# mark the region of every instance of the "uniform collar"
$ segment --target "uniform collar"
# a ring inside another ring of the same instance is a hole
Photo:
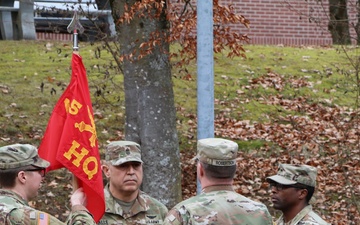
[[[4,189],[0,189],[0,194],[1,196],[5,196],[10,197],[23,204],[28,206],[28,202],[25,200],[18,194],[17,193],[10,190]]]
[[[302,209],[294,218],[287,222],[284,221],[284,219],[283,215],[280,217],[278,221],[282,223],[278,223],[276,224],[291,225],[295,225],[299,223],[297,222],[300,222],[308,213],[312,211],[312,206],[310,205],[308,205]]]
[[[227,191],[234,191],[234,189],[232,185],[230,184],[223,184],[221,185],[214,185],[208,186],[202,189],[201,193],[206,193],[214,191],[224,190]]]
[[[138,195],[135,200],[135,201],[130,210],[128,213],[125,213],[121,207],[121,206],[111,194],[109,190],[109,184],[107,184],[104,189],[105,196],[106,206],[105,212],[120,215],[124,218],[126,219],[135,215],[141,212],[146,212],[149,208],[146,203],[146,201],[143,197],[142,195],[143,191],[139,191]]]

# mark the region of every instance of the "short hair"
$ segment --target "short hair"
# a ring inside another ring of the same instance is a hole
[[[0,187],[7,188],[12,188],[15,186],[16,182],[15,182],[19,172],[21,171],[25,171],[28,169],[32,169],[35,167],[33,166],[25,166],[23,167],[6,170],[0,170]]]
[[[307,203],[309,203],[311,198],[312,198],[313,195],[315,190],[315,187],[309,186],[306,187],[306,188],[308,192],[307,197],[306,195],[306,199]]]
[[[205,175],[210,178],[217,179],[229,179],[229,180],[234,178],[236,171],[236,165],[228,166],[217,166],[208,164],[201,162],[200,162],[203,167],[205,171]]]
[[[21,170],[17,169],[15,170],[8,170],[4,171],[0,170],[0,186],[3,187],[7,188],[11,188],[15,186],[15,180],[18,174]]]

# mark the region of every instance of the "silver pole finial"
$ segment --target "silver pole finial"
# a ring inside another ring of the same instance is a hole
[[[84,32],[84,29],[80,22],[79,18],[78,17],[77,11],[74,11],[74,15],[72,20],[69,25],[68,24],[67,30],[69,33],[73,32],[73,51],[78,51],[78,33],[80,33],[80,34]]]

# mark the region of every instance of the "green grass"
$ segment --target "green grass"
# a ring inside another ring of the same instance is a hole
[[[214,71],[215,87],[214,91],[216,100],[215,113],[227,112],[226,115],[241,120],[247,120],[259,122],[268,122],[269,118],[264,115],[295,115],[300,113],[282,109],[278,106],[262,104],[259,98],[266,98],[272,95],[281,95],[289,100],[304,95],[310,102],[323,102],[342,106],[355,107],[355,93],[350,91],[354,88],[354,82],[350,82],[339,70],[348,71],[352,69],[349,65],[349,60],[335,48],[298,48],[274,46],[257,46],[247,45],[245,49],[247,58],[227,58],[225,53],[216,55]],[[2,128],[0,136],[7,140],[35,142],[31,132],[41,135],[45,128],[54,105],[70,80],[71,43],[34,41],[0,41],[0,84],[2,88],[1,99],[2,106],[0,121]],[[123,132],[124,116],[123,76],[108,63],[112,60],[111,55],[98,43],[91,45],[87,43],[80,43],[80,52],[87,71],[94,109],[99,113],[97,125],[100,141],[104,143],[109,139],[117,138],[119,133]],[[188,136],[192,136],[196,140],[196,132],[192,125],[188,125],[189,115],[196,115],[196,66],[195,62],[183,68],[173,67],[173,76],[176,107],[178,109],[179,135],[182,143],[189,143]],[[280,91],[270,86],[264,87],[260,85],[250,88],[252,79],[258,79],[265,76],[268,72],[281,75],[285,81],[284,88]],[[306,80],[311,86],[296,88],[286,83],[289,78]],[[348,51],[353,55],[357,54],[357,48],[353,48]],[[95,52],[101,48],[101,57],[97,58]],[[17,130],[23,135],[19,138],[14,137]],[[254,141],[253,147],[258,147],[258,142]],[[188,73],[192,79],[184,79]],[[39,88],[43,82],[43,91]],[[40,139],[36,139],[36,145]]]
[[[343,208],[350,208],[357,199],[350,199],[353,189],[347,188],[336,179],[332,179],[333,173],[353,179],[353,186],[357,186],[358,178],[344,172],[343,168],[356,168],[357,158],[349,156],[359,154],[355,143],[346,143],[347,138],[341,140],[341,135],[348,135],[346,127],[355,123],[350,120],[359,116],[358,112],[350,115],[345,107],[358,111],[359,87],[356,83],[354,69],[350,62],[338,48],[262,46],[245,45],[247,58],[225,58],[226,53],[216,55],[214,74],[215,86],[214,91],[215,97],[216,135],[232,139],[238,143],[244,158],[243,166],[251,165],[251,169],[256,169],[252,176],[264,178],[267,174],[264,168],[275,167],[278,162],[300,162],[313,163],[327,172],[319,175],[319,188],[322,199],[328,198],[318,207],[321,211],[332,210],[324,213],[330,216],[332,211],[347,213]],[[0,41],[0,134],[0,146],[17,142],[39,144],[54,106],[70,80],[70,65],[72,49],[70,43],[33,41]],[[95,116],[97,132],[100,148],[110,140],[124,139],[124,108],[123,77],[111,63],[113,58],[98,42],[93,45],[87,43],[80,43],[80,53],[86,68]],[[197,75],[196,64],[194,62],[182,68],[174,67],[172,73],[174,85],[175,105],[177,112],[177,125],[180,148],[183,153],[196,151]],[[240,131],[251,134],[255,129],[255,125],[274,126],[268,129],[273,137],[272,141],[237,135],[236,130],[242,124],[248,124]],[[287,132],[301,136],[296,141],[302,145],[301,149],[290,150],[280,144],[291,144],[292,137],[285,139]],[[318,125],[338,133],[340,137],[322,136],[321,130],[317,130]],[[66,175],[48,176],[48,182],[59,181],[59,192],[64,193],[61,180]],[[266,191],[260,193],[253,189],[250,193],[268,203],[268,196]],[[358,48],[349,47],[346,52],[357,60]],[[340,142],[328,142],[312,149],[316,141],[327,141],[332,138]],[[338,202],[334,198],[340,197],[350,204],[337,206]],[[293,118],[305,118],[309,124],[302,122],[293,122]],[[282,126],[294,126],[286,130],[275,130]],[[341,116],[337,117],[337,113],[332,113],[332,109],[338,109]],[[47,208],[40,199],[37,206]],[[46,196],[48,190],[44,187],[42,197]],[[335,117],[326,120],[326,113]],[[316,111],[311,115],[312,105]],[[98,48],[102,56],[98,58]],[[176,64],[176,58],[170,62]],[[313,137],[313,132],[320,136]],[[335,130],[331,125],[338,126]],[[283,106],[279,101],[285,101]],[[309,130],[307,125],[312,126]]]

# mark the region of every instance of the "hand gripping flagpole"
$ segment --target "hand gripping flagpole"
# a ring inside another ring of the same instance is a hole
[[[78,31],[80,34],[84,32],[84,29],[79,20],[78,15],[76,9],[74,12],[74,15],[71,22],[70,23],[67,28],[67,30],[69,33],[73,32],[73,51],[77,51],[79,50],[78,45]]]

